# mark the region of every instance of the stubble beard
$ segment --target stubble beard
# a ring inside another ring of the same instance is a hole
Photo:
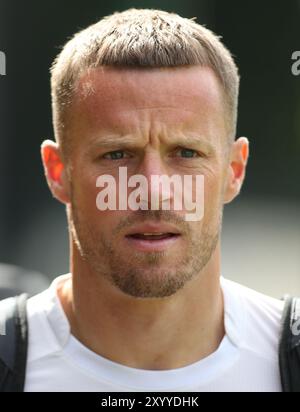
[[[68,214],[69,225],[73,239],[82,259],[86,262],[97,276],[104,277],[119,290],[128,295],[138,298],[164,298],[173,295],[180,290],[190,281],[200,275],[202,270],[206,266],[217,246],[221,229],[222,213],[221,209],[216,227],[202,230],[200,238],[190,229],[189,224],[180,220],[180,224],[185,228],[185,254],[179,258],[171,259],[167,252],[156,251],[151,253],[133,252],[130,257],[124,256],[114,247],[112,242],[107,239],[101,234],[96,234],[92,227],[86,222],[73,198]],[[141,212],[141,216],[154,218],[159,221],[176,223],[180,227],[178,219],[173,212],[161,210],[155,211],[141,211],[136,212],[136,217]],[[123,227],[133,219],[125,220],[125,224],[120,225]],[[169,261],[169,266],[165,263]]]

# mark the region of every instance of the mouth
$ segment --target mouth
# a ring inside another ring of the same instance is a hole
[[[150,224],[131,229],[130,233],[125,235],[125,239],[130,243],[131,247],[141,251],[161,251],[165,250],[173,245],[178,241],[181,236],[177,229],[169,226],[163,225],[159,225]]]
[[[150,241],[155,241],[163,239],[167,239],[171,237],[178,236],[180,236],[174,233],[138,233],[130,235],[126,236],[135,239],[140,239]]]

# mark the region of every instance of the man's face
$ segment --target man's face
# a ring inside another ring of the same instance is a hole
[[[82,76],[68,114],[65,138],[72,143],[67,156],[70,166],[71,200],[68,206],[68,213],[72,236],[82,257],[98,276],[104,276],[121,291],[135,297],[159,297],[170,296],[183,287],[187,281],[198,275],[207,263],[215,249],[220,231],[223,202],[223,190],[226,171],[228,166],[225,154],[227,142],[227,128],[225,122],[224,104],[220,85],[214,73],[209,68],[188,67],[184,68],[144,69],[121,69],[105,68],[95,69]],[[97,177],[106,174],[114,177],[118,187],[119,167],[127,167],[128,178],[137,174],[144,175],[151,186],[151,175],[181,175],[204,175],[204,217],[199,221],[185,221],[186,210],[113,210],[99,211],[95,203],[100,189],[96,186]],[[150,237],[147,233],[156,234]]]

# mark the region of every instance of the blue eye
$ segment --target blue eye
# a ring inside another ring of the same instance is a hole
[[[191,158],[198,157],[198,155],[196,151],[191,149],[180,149],[179,152],[181,152],[181,157],[187,158]]]
[[[116,160],[123,159],[124,155],[124,151],[120,151],[122,150],[118,151],[115,151],[107,153],[104,156],[104,158],[109,158],[111,160]]]

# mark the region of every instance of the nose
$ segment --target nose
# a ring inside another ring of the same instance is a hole
[[[172,197],[172,191],[170,185],[162,184],[163,176],[168,177],[168,171],[166,165],[165,165],[160,153],[155,151],[145,153],[140,163],[137,173],[145,177],[146,187],[142,189],[145,196],[142,200],[142,203],[145,203],[145,207],[152,210],[164,209],[169,207]]]

